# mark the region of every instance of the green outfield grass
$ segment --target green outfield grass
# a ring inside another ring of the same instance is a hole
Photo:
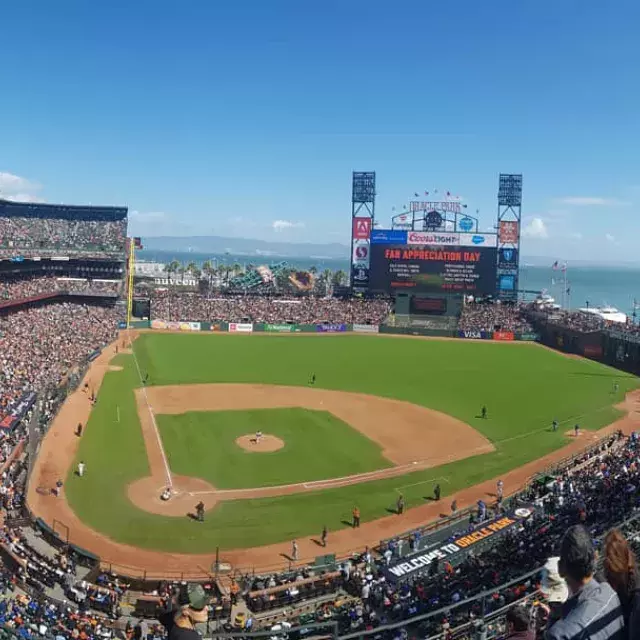
[[[143,334],[134,345],[142,372],[149,374],[151,384],[221,382],[305,385],[311,373],[316,373],[318,387],[368,393],[413,402],[453,415],[478,429],[496,445],[495,452],[400,477],[341,488],[274,498],[220,502],[201,525],[184,518],[166,518],[137,510],[126,498],[127,484],[149,473],[133,391],[140,383],[132,355],[119,355],[116,362],[124,369],[107,373],[77,455],[87,463],[87,474],[81,479],[69,474],[65,488],[72,507],[89,526],[120,542],[148,548],[179,552],[202,552],[270,543],[308,535],[318,535],[325,523],[330,530],[343,527],[355,503],[359,506],[364,520],[385,516],[401,489],[409,507],[423,504],[437,477],[444,495],[498,475],[542,456],[567,443],[564,433],[577,422],[585,429],[598,429],[619,416],[612,406],[639,383],[636,378],[591,361],[571,359],[532,344],[501,344],[478,341],[433,341],[371,336],[259,336]],[[178,473],[186,473],[186,442],[175,447],[164,415],[162,430]],[[341,475],[332,466],[336,458],[325,448],[319,458],[326,464],[326,477]],[[549,427],[553,418],[562,422],[558,433],[551,433]],[[489,409],[487,421],[477,417],[482,404]],[[621,386],[618,394],[611,393],[615,381]],[[216,481],[191,467],[191,473]],[[199,447],[194,424],[194,447]],[[258,454],[247,454],[251,462]],[[325,445],[341,447],[340,442]]]
[[[191,412],[175,415],[157,415],[156,419],[171,469],[177,474],[195,476],[206,480],[218,489],[229,489],[298,483],[357,474],[392,466],[382,455],[379,446],[328,412],[296,408],[280,408],[276,409],[205,412]],[[250,453],[235,444],[236,437],[254,433],[258,430],[278,437],[286,443],[282,449],[269,453]]]

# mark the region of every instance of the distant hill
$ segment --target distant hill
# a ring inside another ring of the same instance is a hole
[[[276,242],[251,239],[233,238],[217,236],[195,236],[187,237],[159,236],[143,238],[144,249],[151,251],[168,251],[220,254],[228,253],[250,256],[273,256],[306,258],[311,257],[321,257],[335,259],[349,259],[349,246],[338,243],[321,244],[303,243]]]

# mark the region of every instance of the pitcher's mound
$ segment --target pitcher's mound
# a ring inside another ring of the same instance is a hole
[[[236,439],[235,443],[248,452],[271,452],[276,451],[284,447],[284,441],[275,436],[267,434],[263,434],[259,440],[256,439],[256,434],[242,436]]]

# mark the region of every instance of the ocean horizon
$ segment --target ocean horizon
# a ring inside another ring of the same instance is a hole
[[[556,303],[571,309],[584,307],[588,304],[593,307],[608,305],[613,306],[630,315],[632,314],[635,300],[640,300],[640,267],[631,266],[627,267],[595,265],[591,266],[584,265],[567,268],[565,288],[565,273],[553,269],[549,266],[521,266],[519,290],[535,292],[544,291],[555,299]],[[291,267],[306,270],[314,266],[321,273],[324,269],[349,271],[349,260],[318,257],[296,258],[273,256],[269,258],[256,256],[225,254],[207,254],[190,252],[153,251],[143,250],[138,252],[138,259],[166,263],[176,260],[184,264],[195,262],[199,267],[207,260],[215,261],[219,264],[232,264],[237,263],[243,266],[285,262]]]

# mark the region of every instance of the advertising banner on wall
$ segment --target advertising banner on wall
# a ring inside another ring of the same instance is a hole
[[[502,515],[479,524],[472,531],[459,535],[446,543],[440,542],[430,548],[426,548],[411,555],[393,560],[386,568],[384,572],[387,580],[393,582],[410,577],[418,572],[428,570],[434,559],[441,560],[448,559],[469,549],[479,542],[484,541],[492,537],[501,535],[511,529],[530,516],[535,510],[531,507],[522,507],[515,510],[514,514]]]
[[[347,324],[320,324],[316,326],[316,331],[322,333],[345,332],[347,331]]]
[[[464,330],[460,330],[458,333],[458,337],[466,339],[491,339],[491,332],[482,331]]]
[[[407,230],[389,230],[373,229],[370,238],[371,244],[407,244]]]
[[[37,397],[35,392],[29,392],[24,394],[16,406],[12,409],[10,413],[2,417],[0,421],[0,429],[7,431],[11,431],[33,406]]]
[[[369,268],[370,257],[369,253],[370,249],[370,245],[368,241],[356,240],[353,245],[352,265],[357,268]]]
[[[183,331],[200,331],[201,329],[201,323],[197,322],[181,322],[180,325],[180,330]]]
[[[249,333],[253,332],[253,323],[229,323],[228,331],[232,333]]]
[[[493,340],[500,341],[511,341],[515,340],[515,336],[513,332],[507,331],[497,331],[493,333]]]
[[[264,324],[264,332],[285,333],[300,332],[300,328],[296,325],[284,324]]]
[[[518,334],[516,335],[516,339],[522,341],[537,341],[539,336],[535,333],[521,333],[523,334]]]
[[[428,245],[436,245],[459,246],[460,242],[460,234],[456,233],[448,233],[408,231],[407,234],[407,244]]]
[[[497,234],[469,233],[459,233],[460,243],[459,241],[460,246],[471,247],[475,246],[482,247],[497,247]]]
[[[353,240],[369,240],[371,234],[372,220],[370,217],[357,217],[353,219]]]
[[[501,247],[498,253],[498,267],[510,269],[517,268],[518,262],[518,251],[516,248],[506,247]]]
[[[351,286],[354,290],[362,292],[367,291],[369,284],[370,248],[370,239],[373,221],[371,217],[353,217],[352,238]]]
[[[377,325],[357,324],[353,324],[351,329],[355,332],[360,333],[379,333],[379,326]]]
[[[518,222],[514,221],[503,221],[505,220],[499,222],[499,244],[512,244],[517,245],[519,233]]]

